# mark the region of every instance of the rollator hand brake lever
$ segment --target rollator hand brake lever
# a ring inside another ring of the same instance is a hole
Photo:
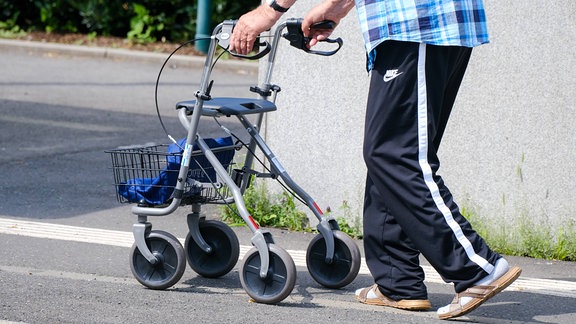
[[[301,29],[302,19],[300,18],[287,19],[286,23],[287,33],[282,35],[285,39],[289,40],[291,45],[308,53],[325,56],[331,56],[338,52],[342,46],[343,42],[341,38],[331,39],[329,38],[319,42],[335,43],[339,45],[334,51],[324,51],[310,50],[309,45],[310,39],[309,37],[305,37]],[[334,29],[336,25],[334,21],[326,20],[314,24],[309,28],[314,29]]]

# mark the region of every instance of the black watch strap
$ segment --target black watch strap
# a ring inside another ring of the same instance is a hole
[[[278,4],[275,0],[268,2],[270,6],[271,7],[276,11],[281,12],[283,13],[288,11],[289,9],[290,8],[286,8],[279,5]]]

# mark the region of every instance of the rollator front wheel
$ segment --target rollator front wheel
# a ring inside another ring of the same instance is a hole
[[[137,281],[148,288],[158,290],[165,289],[174,285],[180,280],[185,270],[185,259],[184,250],[180,242],[172,235],[163,231],[151,231],[145,239],[149,249],[158,261],[156,264],[151,264],[140,252],[136,244],[133,244],[130,252],[131,268],[133,274]]]
[[[185,242],[185,250],[187,254],[188,263],[195,272],[204,277],[211,278],[216,278],[224,275],[231,271],[237,263],[239,256],[239,241],[234,231],[228,226],[222,222],[209,220],[210,221],[201,221],[199,224],[201,236],[204,240],[212,249],[210,253],[205,252],[194,240],[190,234],[187,235]]]
[[[256,302],[268,304],[275,304],[285,299],[292,291],[295,285],[296,279],[296,268],[293,260],[289,254],[283,249],[273,244],[268,244],[269,250],[270,264],[267,275],[264,279],[260,277],[260,270],[261,260],[258,249],[254,247],[246,254],[241,263],[241,269],[240,278],[241,284],[249,296]]]
[[[335,249],[333,259],[331,263],[326,263],[326,242],[324,237],[320,234],[314,237],[308,247],[306,257],[308,270],[313,279],[325,287],[334,289],[344,287],[353,281],[359,272],[361,257],[359,249],[356,243],[346,234],[337,230],[333,230]]]

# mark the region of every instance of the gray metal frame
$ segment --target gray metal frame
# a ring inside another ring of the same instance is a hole
[[[152,264],[159,262],[148,248],[145,239],[152,226],[147,220],[147,216],[164,216],[172,213],[180,206],[191,159],[193,143],[197,144],[220,178],[228,187],[240,215],[253,234],[251,242],[258,250],[261,260],[260,277],[265,279],[269,268],[269,258],[268,243],[273,243],[272,235],[267,230],[260,228],[252,219],[245,205],[242,195],[246,188],[247,179],[251,175],[244,173],[240,188],[198,133],[198,126],[202,115],[214,116],[219,115],[235,115],[250,135],[249,151],[246,155],[245,166],[252,166],[254,159],[253,153],[257,146],[270,163],[272,176],[281,178],[307,205],[319,221],[317,228],[326,241],[326,260],[329,264],[334,256],[334,236],[332,231],[339,229],[336,221],[331,217],[326,217],[311,197],[299,186],[291,178],[259,133],[264,115],[267,111],[276,110],[274,103],[278,89],[270,83],[272,75],[277,48],[287,23],[280,24],[276,29],[268,56],[267,68],[263,83],[259,88],[265,93],[270,93],[273,101],[268,101],[268,95],[252,100],[250,108],[246,109],[246,98],[228,98],[221,100],[209,97],[210,75],[217,46],[226,47],[235,22],[226,21],[215,28],[212,36],[205,63],[199,89],[195,94],[196,100],[181,103],[178,115],[180,122],[188,132],[177,183],[174,192],[174,197],[168,206],[158,208],[154,207],[132,206],[132,213],[138,216],[138,223],[133,226],[134,241],[142,255]],[[198,232],[191,228],[198,225],[191,221],[189,225],[192,237],[202,249],[210,249]],[[200,204],[193,205],[193,215],[200,215]],[[246,118],[246,114],[256,114],[256,122],[252,123]],[[218,106],[221,101],[226,106]]]

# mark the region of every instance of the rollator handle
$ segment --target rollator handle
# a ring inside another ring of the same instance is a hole
[[[294,18],[286,20],[286,24],[287,32],[281,36],[290,41],[290,45],[311,54],[326,56],[331,56],[338,52],[344,43],[341,38],[332,39],[328,38],[319,42],[336,43],[338,46],[334,51],[326,51],[310,50],[309,45],[310,39],[309,37],[305,37],[301,29],[302,18]],[[333,29],[337,26],[335,22],[329,20],[325,20],[311,25],[310,29]]]
[[[222,23],[222,27],[219,33],[217,33],[216,37],[218,40],[218,45],[225,49],[229,47],[230,42],[230,38],[232,35],[233,30],[238,20],[226,20]],[[260,51],[253,55],[245,55],[234,53],[229,51],[229,53],[235,57],[251,60],[257,60],[263,57],[269,53],[271,49],[271,45],[266,41],[261,41],[259,36],[257,37],[255,43],[260,49]]]

